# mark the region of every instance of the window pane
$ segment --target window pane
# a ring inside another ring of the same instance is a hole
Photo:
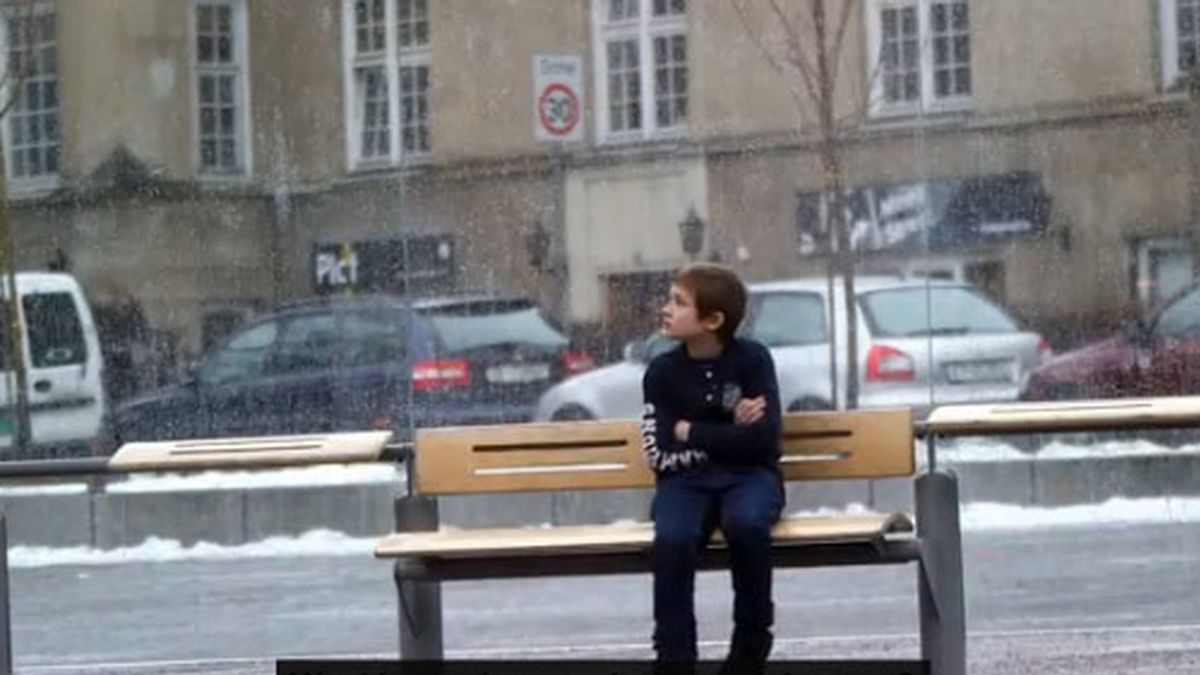
[[[22,300],[27,328],[32,365],[37,368],[50,368],[82,363],[86,360],[87,350],[81,322],[73,297],[67,293],[40,293],[26,296]]]
[[[969,288],[963,287],[936,287],[928,288],[920,287],[870,292],[862,295],[861,303],[874,335],[893,337],[1010,333],[1018,330],[1016,323],[1001,309]]]
[[[213,48],[213,41],[211,37],[207,35],[199,35],[197,39],[197,59],[201,62],[210,62],[213,58],[214,49]]]
[[[224,168],[232,169],[237,167],[235,140],[227,139],[220,142],[220,166]]]
[[[782,346],[793,346],[822,343],[828,339],[827,333],[825,304],[822,296],[810,293],[767,293],[762,296],[754,311],[749,323],[748,336],[769,347]]]
[[[233,103],[234,99],[234,78],[231,76],[223,76],[218,79],[218,101],[221,103]]]
[[[212,33],[214,25],[214,8],[210,5],[202,4],[197,7],[197,31]]]
[[[1166,309],[1162,313],[1155,328],[1155,334],[1164,337],[1182,337],[1200,335],[1200,290],[1192,292],[1176,301]]]

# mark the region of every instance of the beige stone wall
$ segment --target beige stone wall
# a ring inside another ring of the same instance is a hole
[[[702,2],[689,5],[689,35],[691,79],[694,110],[691,127],[697,137],[722,136],[816,129],[816,99],[805,87],[800,70],[789,59],[788,39],[793,31],[810,45],[814,34],[809,2],[778,2],[787,20],[782,22],[766,0],[731,0],[727,2]],[[864,22],[860,0],[826,0],[830,25],[837,25],[844,10],[848,12],[844,42],[836,65],[834,97],[838,118],[862,117],[865,112]],[[816,49],[810,47],[803,50],[805,58],[815,66]],[[833,53],[834,31],[831,26],[828,42]]]
[[[57,0],[58,42],[64,148],[64,177],[86,176],[119,145],[124,145],[151,166],[174,176],[191,175],[191,91],[187,44],[187,3],[152,0]]]
[[[532,58],[537,52],[577,53],[586,57],[590,49],[589,0],[486,0],[438,0],[431,3],[433,152],[436,160],[452,161],[468,157],[489,157],[542,152],[533,136],[534,124]],[[592,102],[591,77],[586,75],[586,101]],[[585,60],[585,73],[590,74],[592,69]],[[589,140],[592,136],[589,126],[585,131]]]
[[[982,113],[1035,110],[1056,104],[1096,102],[1152,96],[1158,91],[1158,25],[1157,2],[1141,0],[984,0],[971,3],[973,62],[976,87],[976,110]]]
[[[249,0],[251,108],[253,123],[254,178],[258,183],[277,184],[284,181],[295,183],[323,182],[344,174],[346,166],[341,43],[341,2],[337,0]]]

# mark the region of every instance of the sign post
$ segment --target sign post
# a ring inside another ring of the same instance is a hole
[[[583,58],[579,55],[547,54],[536,54],[533,59],[534,87],[534,134],[536,140],[546,142],[575,142],[583,140]]]

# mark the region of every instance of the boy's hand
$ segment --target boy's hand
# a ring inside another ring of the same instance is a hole
[[[752,399],[742,398],[735,407],[735,423],[743,425],[747,425],[752,424],[762,419],[765,414],[766,402],[765,397],[761,396]]]
[[[690,432],[690,422],[683,420],[679,420],[674,427],[674,433],[677,440],[681,442],[687,442]]]

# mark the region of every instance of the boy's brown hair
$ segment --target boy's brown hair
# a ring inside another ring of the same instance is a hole
[[[743,282],[731,268],[713,263],[693,263],[682,268],[675,274],[674,283],[690,292],[696,304],[698,318],[705,319],[718,312],[724,314],[724,321],[716,333],[722,344],[730,344],[744,317],[745,313],[747,292]]]

